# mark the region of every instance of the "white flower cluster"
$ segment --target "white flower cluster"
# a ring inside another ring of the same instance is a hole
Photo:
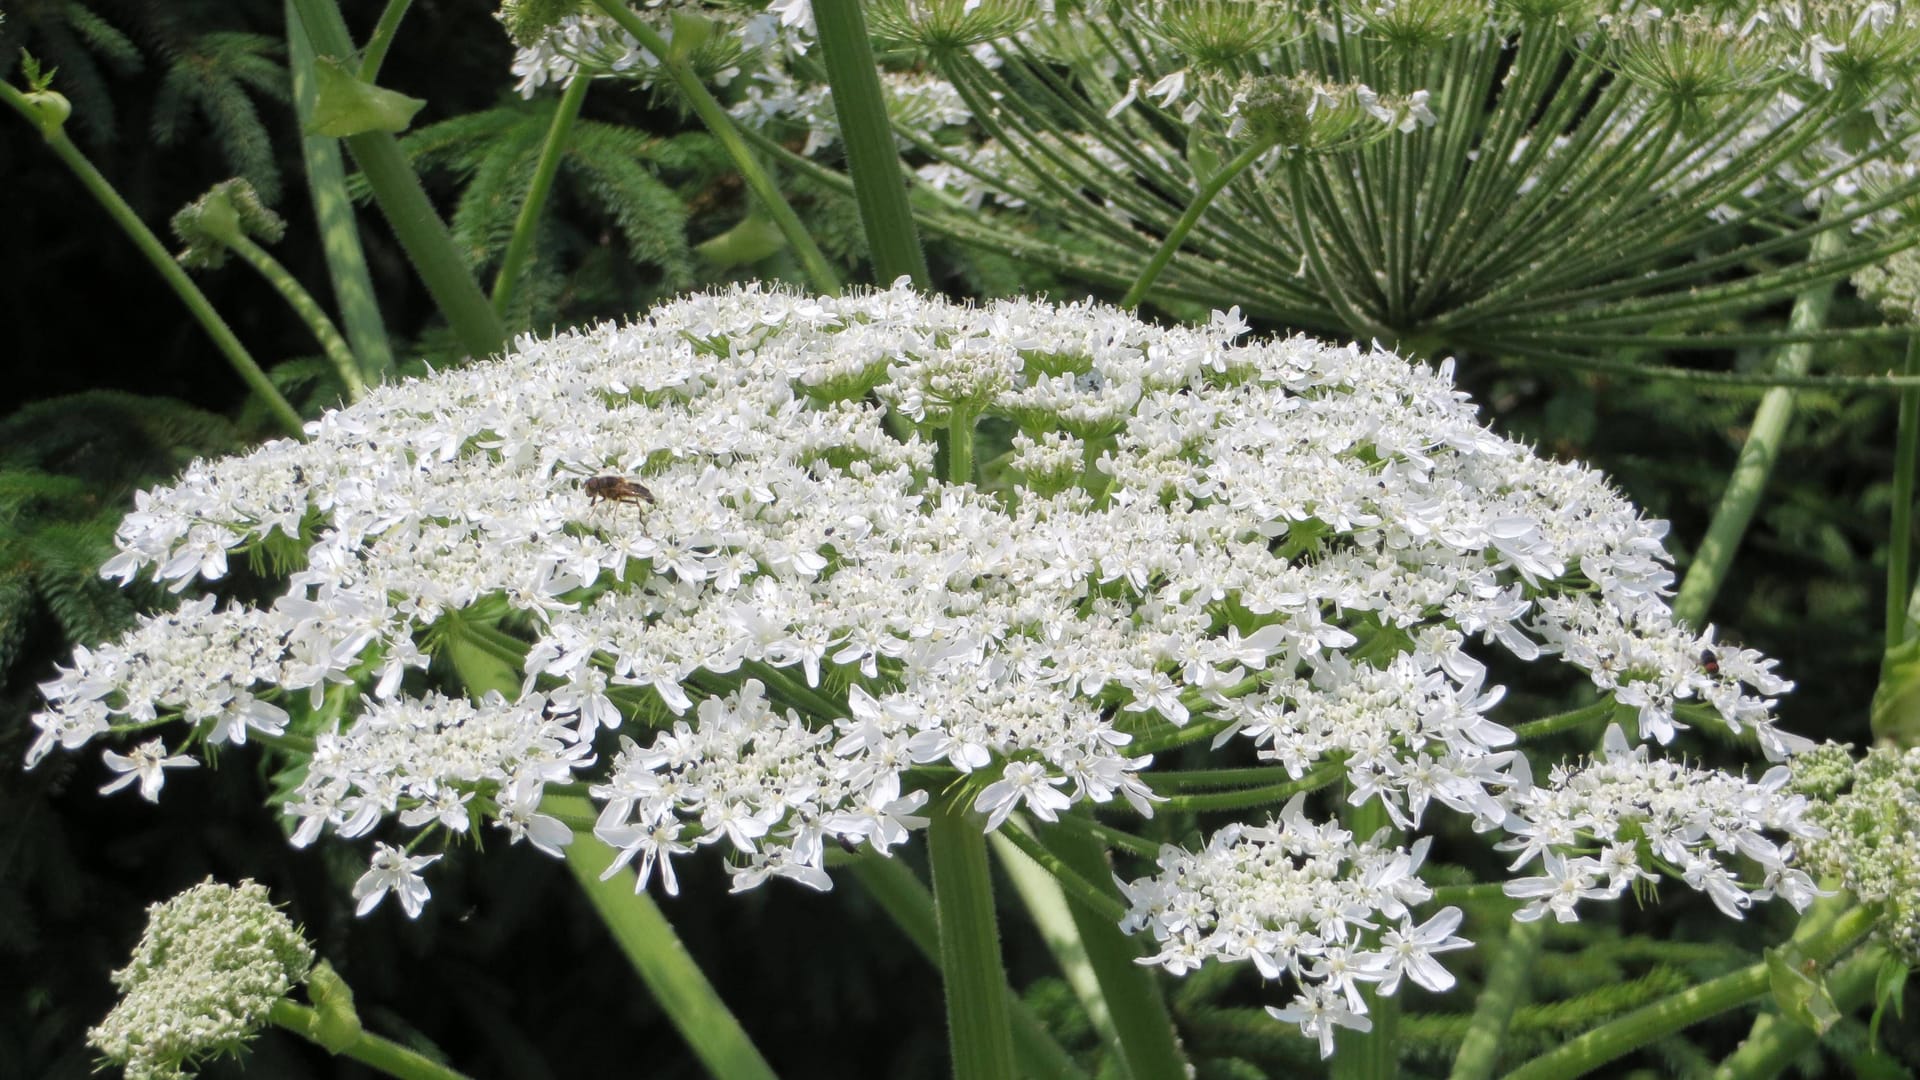
[[[1920,963],[1920,748],[1881,743],[1857,759],[1848,746],[1829,743],[1793,761],[1794,786],[1816,799],[1808,816],[1827,827],[1825,833],[1804,843],[1803,863],[1838,880],[1861,901],[1879,906],[1876,931],[1895,953],[1909,965]]]
[[[660,60],[602,11],[590,10],[564,17],[536,40],[517,48],[510,70],[517,77],[516,92],[529,99],[545,84],[566,85],[585,67],[590,73],[628,77],[650,85]],[[722,85],[771,56],[805,53],[811,38],[810,16],[802,27],[789,17],[792,4],[777,4],[765,11],[737,10],[684,0],[656,0],[635,8],[670,44],[677,29],[672,19],[660,17],[683,8],[688,15],[715,23],[700,44],[709,54],[694,58],[704,75]]]
[[[1149,931],[1162,949],[1144,961],[1182,975],[1208,961],[1251,961],[1265,979],[1293,978],[1298,989],[1292,1005],[1267,1011],[1319,1041],[1323,1057],[1332,1054],[1336,1027],[1371,1030],[1361,984],[1374,985],[1382,995],[1394,993],[1403,977],[1436,992],[1450,988],[1455,980],[1431,955],[1471,945],[1453,934],[1463,918],[1459,909],[1447,906],[1417,926],[1409,909],[1430,899],[1433,891],[1416,876],[1430,841],[1422,838],[1410,850],[1386,844],[1387,832],[1361,842],[1335,822],[1315,822],[1303,812],[1303,797],[1297,797],[1266,826],[1231,825],[1215,833],[1201,853],[1166,846],[1158,858],[1161,874],[1121,886],[1131,904],[1123,929]]]
[[[128,965],[111,976],[124,997],[89,1035],[89,1043],[124,1070],[129,1080],[170,1080],[187,1075],[191,1062],[234,1050],[267,1022],[268,1010],[307,977],[314,951],[288,917],[273,906],[266,887],[247,880],[235,888],[209,880],[150,908],[147,928]]]
[[[1683,705],[1757,733],[1773,756],[1795,745],[1771,725],[1767,697],[1786,688],[1758,655],[1722,648],[1671,623],[1660,523],[1644,520],[1591,470],[1545,461],[1486,430],[1447,375],[1384,352],[1294,339],[1234,344],[1247,328],[1235,310],[1197,328],[1160,328],[1108,307],[1010,300],[975,308],[922,297],[905,287],[826,299],[746,287],[666,304],[633,323],[520,341],[508,356],[381,389],[309,425],[309,438],[191,467],[173,487],[143,494],[120,530],[112,576],[149,574],[178,588],[223,576],[235,550],[305,548],[284,596],[259,608],[195,600],[75,659],[46,690],[31,758],[179,718],[193,726],[185,747],[271,736],[313,758],[289,806],[299,841],[399,827],[463,834],[488,819],[551,853],[574,837],[540,802],[554,783],[584,783],[602,806],[595,835],[672,889],[672,857],[724,843],[740,889],[776,876],[823,888],[826,840],[889,852],[906,838],[931,791],[961,790],[991,830],[1017,811],[1045,821],[1080,803],[1155,806],[1142,743],[1242,738],[1295,775],[1326,765],[1409,830],[1436,801],[1491,829],[1545,820],[1548,796],[1587,774],[1571,771],[1536,789],[1486,679],[1492,649],[1529,662],[1560,654],[1638,716],[1640,737],[1666,741]],[[523,687],[476,702],[422,692],[424,655],[461,633],[522,666]],[[1768,855],[1761,830],[1794,831],[1790,812],[1758,796],[1673,825],[1677,874],[1695,851]],[[1340,840],[1341,891],[1388,920],[1414,901],[1416,856]],[[382,844],[354,892],[363,912],[392,892],[411,915],[427,897],[426,856]],[[941,479],[982,416],[1005,442],[981,485]],[[1294,1018],[1319,1035],[1350,986],[1314,975]],[[172,758],[156,746],[133,768],[155,793]],[[1238,831],[1210,847],[1230,863],[1266,831]],[[1319,971],[1323,954],[1267,952],[1277,968]],[[1321,947],[1381,952],[1316,921]],[[1569,831],[1611,838],[1596,802]],[[1392,930],[1405,941],[1447,940],[1450,926]],[[1394,967],[1366,961],[1351,978],[1388,982]],[[1581,857],[1579,834],[1547,850],[1553,859]],[[1441,978],[1409,954],[1400,961],[1419,982]],[[635,716],[666,720],[651,735],[631,732]]]
[[[1551,911],[1560,922],[1574,921],[1580,899],[1616,899],[1637,880],[1658,877],[1640,866],[1639,846],[1644,843],[1666,872],[1709,896],[1724,914],[1737,919],[1752,902],[1779,895],[1801,911],[1819,894],[1811,876],[1793,865],[1793,844],[1774,841],[1766,832],[1802,839],[1821,838],[1826,832],[1810,817],[1808,799],[1787,789],[1793,775],[1786,766],[1775,766],[1757,783],[1722,772],[1649,757],[1646,745],[1631,746],[1618,726],[1608,728],[1602,754],[1584,766],[1556,766],[1546,787],[1521,784],[1509,795],[1514,818],[1506,828],[1514,837],[1498,846],[1521,852],[1511,869],[1518,869],[1541,857],[1544,875],[1507,882],[1504,892],[1530,901],[1516,916],[1526,922]],[[1759,866],[1764,878],[1754,886],[1742,883],[1725,860],[1742,857]],[[1579,847],[1597,847],[1598,855],[1566,854]]]
[[[742,99],[730,107],[731,115],[758,128],[778,121],[796,124],[808,133],[802,153],[811,156],[838,143],[841,134],[830,88],[824,84],[805,85],[796,81],[783,69],[776,68],[755,76]],[[956,89],[945,80],[925,73],[882,71],[880,77],[886,108],[897,129],[928,138],[943,129],[967,124],[973,116]],[[912,145],[903,134],[895,137],[902,150]]]

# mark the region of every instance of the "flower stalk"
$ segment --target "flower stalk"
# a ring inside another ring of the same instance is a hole
[[[512,300],[533,250],[541,217],[549,198],[574,125],[592,80],[584,70],[567,85],[557,105],[527,192],[494,283],[491,298],[492,308],[500,318],[506,319]]]
[[[953,1075],[958,1080],[1012,1080],[1016,1076],[986,839],[977,820],[968,812],[968,791],[963,787],[935,797],[926,838],[931,861],[941,969],[945,985]]]
[[[319,1033],[322,1021],[315,1009],[283,999],[272,1006],[268,1021],[284,1030],[399,1080],[467,1080],[466,1075],[392,1040],[362,1030],[350,1044],[338,1049],[328,1046]]]
[[[1205,181],[1186,210],[1175,223],[1121,300],[1120,307],[1127,309],[1136,308],[1147,296],[1154,284],[1206,210],[1214,200],[1235,178],[1276,145],[1271,139],[1256,139]]]
[[[82,152],[68,139],[59,123],[47,122],[47,113],[16,88],[0,80],[0,99],[40,130],[47,145],[104,208],[202,326],[226,360],[286,432],[295,438],[304,438],[304,421],[242,344],[212,304],[177,263],[169,251]]]
[[[835,113],[846,150],[849,172],[877,280],[884,283],[906,277],[923,290],[929,286],[929,271],[908,200],[898,154],[860,0],[811,0],[819,41],[832,92]]]

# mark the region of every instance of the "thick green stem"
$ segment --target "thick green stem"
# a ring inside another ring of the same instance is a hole
[[[969,410],[954,406],[949,419],[947,447],[947,480],[955,484],[971,483],[973,477],[973,433],[974,414]]]
[[[1565,1080],[1584,1075],[1642,1047],[1709,1018],[1758,1000],[1770,991],[1769,965],[1761,962],[1686,990],[1584,1033],[1506,1075],[1505,1080]],[[1873,929],[1876,912],[1868,906],[1854,906],[1832,922],[1803,937],[1796,935],[1802,954],[1818,963],[1828,962],[1865,937]]]
[[[1920,454],[1920,389],[1904,389],[1899,396],[1891,523],[1889,532],[1888,591],[1886,601],[1885,648],[1891,650],[1905,643],[1912,633],[1908,612],[1911,585],[1912,517],[1917,460],[1915,455]],[[1905,375],[1920,375],[1920,333],[1909,338],[1903,369]]]
[[[497,353],[506,343],[505,331],[393,136],[382,132],[368,132],[350,136],[344,140],[366,179],[376,201],[423,283],[462,346],[477,357]],[[317,53],[349,63],[354,54],[351,38],[333,0],[292,0]]]
[[[939,964],[939,940],[932,896],[901,859],[865,854],[851,860],[850,869],[860,883],[930,962]],[[1038,1080],[1085,1080],[1085,1075],[1010,986],[1002,986],[1008,1002],[1016,1057],[1023,1075]]]
[[[1378,994],[1371,984],[1362,990],[1371,1024],[1370,1031],[1340,1031],[1334,1057],[1330,1063],[1330,1076],[1335,1080],[1393,1080],[1398,1076],[1399,1058],[1398,1024],[1400,1009],[1399,997]],[[1347,806],[1343,816],[1356,841],[1365,841],[1392,823],[1380,796],[1357,807]]]
[[[268,252],[246,236],[237,234],[226,239],[228,248],[257,271],[283,298],[310,330],[340,377],[349,401],[357,401],[365,395],[366,386],[351,348],[331,319],[307,290]]]
[[[1735,553],[1759,505],[1794,414],[1795,391],[1778,386],[1764,394],[1721,501],[1673,603],[1675,619],[1696,626],[1703,622],[1726,576]],[[1811,287],[1796,299],[1788,323],[1792,331],[1806,331],[1824,326],[1835,290],[1831,280]],[[1811,345],[1793,345],[1782,349],[1775,363],[1777,373],[1792,376],[1806,375],[1814,351]],[[1832,257],[1842,252],[1848,239],[1842,230],[1829,230],[1817,234],[1811,245],[1810,262]]]
[[[592,80],[588,71],[581,70],[567,86],[556,108],[531,181],[493,287],[491,301],[494,312],[504,319],[534,245],[541,216],[548,200],[574,125]]]
[[[27,96],[6,82],[0,82],[0,98],[40,131],[49,148],[66,164],[83,186],[103,206],[199,322],[243,381],[259,396],[275,419],[295,438],[304,438],[303,419],[272,383],[212,305],[157,238],[107,180],[71,142],[57,123],[51,123]]]
[[[360,80],[370,83],[376,82],[381,67],[400,24],[411,4],[411,0],[389,0],[382,13],[364,48],[362,63],[358,73]]]
[[[945,983],[953,1075],[958,1080],[1011,1080],[1015,1073],[1002,963],[985,838],[978,821],[968,813],[965,787],[935,797],[927,832],[940,948],[940,965]]]
[[[302,154],[319,237],[343,328],[355,356],[363,383],[382,383],[395,369],[394,359],[360,241],[356,213],[346,189],[345,169],[337,140],[310,134],[301,138]],[[303,130],[311,122],[317,97],[313,47],[290,0],[285,5],[289,62],[296,115]]]
[[[1105,848],[1087,831],[1052,829],[1046,837],[1046,847],[1083,881],[1102,883],[1107,904],[1094,906],[1081,902],[1069,903],[1070,912],[1118,1036],[1120,1048],[1133,1080],[1183,1080],[1191,1069],[1181,1053],[1173,1020],[1160,989],[1155,970],[1136,962],[1143,956],[1138,939],[1123,934],[1110,908],[1120,903]],[[1077,902],[1080,898],[1070,889],[1066,895]]]
[[[1120,308],[1132,310],[1143,301],[1155,281],[1171,260],[1209,205],[1233,179],[1274,146],[1273,141],[1259,140],[1225,164],[1200,189],[1191,203],[1174,225],[1120,302]]]
[[[664,71],[728,155],[741,176],[796,253],[814,289],[825,294],[838,293],[841,284],[818,247],[735,127],[730,115],[701,82],[685,59],[677,56],[667,41],[624,4],[623,0],[594,0],[595,4],[659,60]]]
[[[1776,1012],[1766,1012],[1758,1017],[1747,1039],[1715,1069],[1712,1080],[1768,1080],[1779,1075],[1819,1040],[1819,1033]],[[1837,966],[1825,976],[1825,983],[1837,1009],[1843,1016],[1871,1002],[1877,977],[1888,955],[1882,948],[1867,947]]]
[[[885,285],[905,276],[922,291],[929,287],[928,268],[907,197],[906,187],[879,77],[859,0],[811,0],[815,24],[852,183],[877,281]]]
[[[1498,1064],[1499,1052],[1514,1013],[1524,1001],[1531,970],[1544,942],[1546,924],[1543,919],[1530,922],[1512,921],[1505,941],[1491,963],[1468,1030],[1454,1061],[1448,1080],[1487,1080]]]
[[[341,1050],[331,1050],[400,1080],[468,1080],[464,1074],[438,1063],[413,1050],[385,1038],[362,1031],[353,1043]],[[269,1015],[270,1022],[282,1029],[325,1047],[325,1043],[319,1035],[319,1018],[315,1009],[282,999],[274,1004]]]
[[[625,868],[606,881],[599,878],[613,856],[606,847],[590,840],[578,839],[566,849],[568,866],[636,972],[709,1072],[722,1080],[772,1080],[776,1076],[695,962],[655,902],[643,891],[635,892],[633,871]]]

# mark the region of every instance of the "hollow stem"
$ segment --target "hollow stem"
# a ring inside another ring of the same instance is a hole
[[[911,211],[884,95],[859,0],[812,0],[814,19],[848,167],[877,281],[886,284],[905,276],[923,291],[929,285],[929,271]]]
[[[242,233],[225,238],[227,247],[261,275],[282,297],[309,329],[341,380],[349,401],[356,401],[365,396],[366,384],[352,350],[329,316],[311,294],[266,250]]]
[[[978,822],[968,813],[964,788],[935,797],[927,833],[940,949],[940,965],[945,983],[953,1075],[958,1080],[1012,1080],[1015,1074],[1002,962],[985,837]]]

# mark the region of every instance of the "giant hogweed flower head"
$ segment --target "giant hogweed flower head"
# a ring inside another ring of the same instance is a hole
[[[192,1064],[209,1057],[236,1052],[266,1023],[269,1010],[307,977],[315,952],[292,921],[272,904],[266,887],[247,880],[235,888],[209,880],[149,909],[149,923],[127,966],[111,976],[124,997],[101,1023],[89,1032],[89,1042],[109,1060],[123,1067],[129,1080],[172,1080],[189,1074]]]
[[[1863,901],[1881,905],[1876,931],[1907,964],[1920,963],[1920,819],[1920,749],[1878,744],[1857,761],[1846,746],[1827,744],[1794,761],[1794,787],[1815,799],[1809,818],[1825,827],[1825,836],[1806,845],[1805,863],[1836,879]]]
[[[551,853],[582,839],[542,799],[556,783],[583,785],[599,806],[593,836],[671,893],[677,860],[721,848],[739,890],[779,877],[824,889],[829,842],[889,853],[910,840],[931,795],[965,798],[988,830],[1017,813],[1046,822],[1081,804],[1153,814],[1155,746],[1239,742],[1296,778],[1345,779],[1352,805],[1379,805],[1405,835],[1354,836],[1297,801],[1272,823],[1231,828],[1130,886],[1132,927],[1152,934],[1169,969],[1240,959],[1296,978],[1302,998],[1282,1014],[1312,1036],[1365,1019],[1358,983],[1442,985],[1458,913],[1417,916],[1429,814],[1459,813],[1573,884],[1549,906],[1562,919],[1638,872],[1668,871],[1736,913],[1769,894],[1805,902],[1788,844],[1808,831],[1779,785],[1667,762],[1655,753],[1688,718],[1752,732],[1775,758],[1799,743],[1770,722],[1770,698],[1789,686],[1758,653],[1721,646],[1711,672],[1697,658],[1713,643],[1670,619],[1662,533],[1588,469],[1544,460],[1486,430],[1447,375],[1378,350],[1293,339],[1237,343],[1248,327],[1234,311],[1196,328],[1159,328],[1106,306],[1013,300],[973,308],[920,296],[901,283],[886,291],[824,299],[748,287],[676,301],[630,323],[519,341],[506,357],[392,386],[309,424],[309,438],[193,466],[172,486],[139,495],[104,573],[190,588],[265,550],[297,565],[278,599],[254,605],[195,599],[75,658],[46,689],[31,760],[114,733],[185,732],[144,752],[143,793],[193,751],[259,739],[306,757],[304,778],[285,804],[297,842],[381,837],[354,894],[363,913],[394,895],[411,916],[428,898],[432,855],[388,841],[414,830],[449,839],[493,827]],[[1486,661],[1495,653],[1579,671],[1625,723],[1600,765],[1534,770],[1502,718]],[[420,672],[430,654],[460,648],[511,661],[524,681],[476,699],[433,692]],[[601,503],[609,477],[646,496]]]

